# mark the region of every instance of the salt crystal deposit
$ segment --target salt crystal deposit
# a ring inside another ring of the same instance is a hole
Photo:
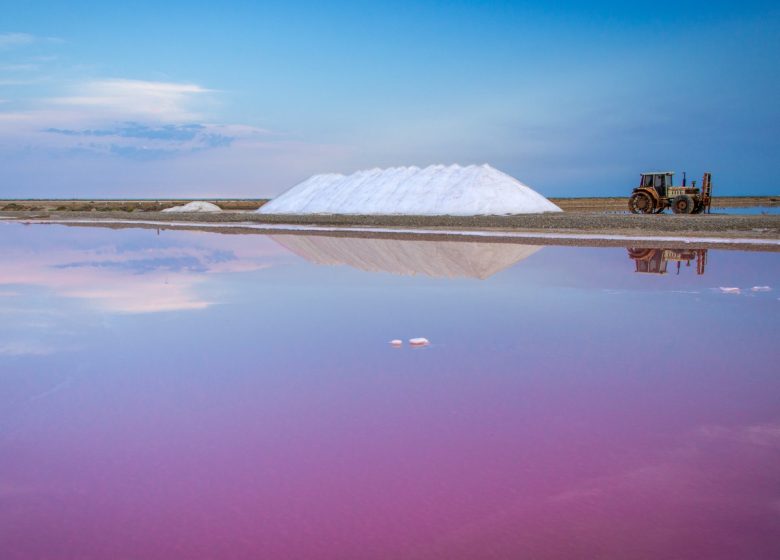
[[[316,175],[291,188],[260,208],[257,212],[265,214],[339,214],[362,215],[496,215],[553,212],[560,212],[560,208],[532,189],[514,178],[487,165],[452,166],[435,165],[424,168],[402,167],[359,171],[350,175],[332,174]]]
[[[738,287],[721,287],[719,288],[721,292],[721,293],[730,294],[740,294],[742,290]]]
[[[371,272],[385,272],[401,275],[424,275],[434,277],[464,277],[485,279],[523,260],[541,249],[539,245],[461,241],[446,241],[353,237],[333,237],[321,235],[297,235],[272,235],[272,239],[295,254],[313,263],[323,265],[345,265]]]
[[[771,287],[769,286],[755,286],[751,288],[752,293],[753,292],[767,292],[771,291]]]
[[[162,212],[170,212],[174,213],[185,212],[196,212],[200,213],[205,212],[222,212],[221,208],[215,204],[203,201],[194,201],[184,205],[176,206],[162,210]]]

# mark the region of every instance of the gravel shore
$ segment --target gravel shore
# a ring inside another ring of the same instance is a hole
[[[355,216],[333,215],[265,215],[248,212],[195,213],[173,214],[158,212],[0,212],[0,218],[25,221],[43,220],[48,222],[61,223],[88,220],[92,226],[119,227],[148,227],[166,229],[199,229],[198,224],[209,224],[204,230],[225,233],[263,233],[257,226],[264,224],[303,226],[336,226],[348,230],[340,232],[320,232],[319,235],[377,235],[373,233],[347,231],[352,227],[370,227],[420,229],[432,230],[428,237],[437,230],[519,232],[540,234],[540,239],[523,241],[551,244],[570,244],[600,246],[626,245],[626,241],[594,240],[579,241],[548,239],[553,234],[587,234],[647,237],[674,236],[680,238],[725,238],[734,240],[734,248],[739,248],[741,239],[780,240],[780,215],[624,215],[578,212],[498,216]],[[410,237],[410,232],[398,232],[397,237]],[[235,227],[242,223],[249,225],[255,229]],[[653,241],[644,241],[636,245],[652,245]],[[155,222],[150,224],[131,223],[140,221]],[[771,247],[765,247],[759,250],[778,250]],[[219,228],[221,223],[232,227]],[[395,235],[384,231],[383,236]]]
[[[0,212],[0,216],[12,219],[85,220],[117,220],[181,222],[277,224],[402,227],[407,228],[462,228],[531,231],[620,233],[654,234],[661,235],[674,233],[695,236],[723,235],[748,237],[780,238],[780,215],[678,215],[666,214],[656,215],[606,214],[582,212],[571,212],[501,216],[407,216],[389,215],[385,216],[325,215],[269,215],[246,212],[194,213],[124,212]]]

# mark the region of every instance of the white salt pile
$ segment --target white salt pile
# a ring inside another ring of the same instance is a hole
[[[553,212],[560,212],[560,208],[532,189],[514,178],[487,165],[451,166],[435,165],[424,168],[402,167],[359,171],[350,175],[332,174],[316,175],[293,187],[261,207],[257,212],[265,214],[339,214],[362,215],[496,215]]]
[[[170,212],[174,213],[185,212],[222,212],[221,208],[215,204],[203,201],[194,201],[184,205],[176,206],[162,210],[162,212]]]
[[[429,340],[425,338],[413,338],[408,340],[411,346],[426,346],[430,344]]]
[[[753,292],[767,292],[771,291],[771,287],[769,286],[755,286],[751,288],[752,293]]]
[[[741,294],[741,289],[738,287],[721,287],[718,289],[722,292],[720,293],[731,294]]]
[[[394,339],[390,341],[390,345],[394,347],[401,347],[403,343],[402,340],[398,339]]]

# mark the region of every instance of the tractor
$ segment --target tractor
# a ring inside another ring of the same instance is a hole
[[[709,213],[711,202],[711,173],[704,173],[701,190],[696,187],[696,182],[692,181],[692,186],[686,186],[685,173],[682,186],[673,186],[673,172],[650,172],[641,174],[640,186],[634,188],[629,200],[629,210],[635,214],[660,214],[670,206],[675,214],[690,214]]]
[[[671,261],[676,263],[677,274],[680,274],[681,263],[685,263],[685,267],[690,267],[692,261],[696,261],[696,271],[697,275],[704,275],[707,259],[707,249],[673,249],[651,248],[627,248],[629,258],[635,261],[637,273],[652,274],[662,275],[667,273],[667,263]]]

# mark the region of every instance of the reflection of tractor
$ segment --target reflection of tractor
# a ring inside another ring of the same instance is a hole
[[[697,276],[704,274],[707,257],[707,249],[688,250],[633,248],[628,248],[628,256],[635,261],[636,267],[636,272],[640,273],[657,274],[667,274],[667,261],[672,261],[677,263],[677,274],[679,274],[682,261],[686,263],[686,267],[690,267],[691,261],[696,261]]]
[[[709,212],[712,186],[710,173],[704,173],[701,190],[695,187],[695,180],[691,187],[686,186],[685,173],[682,186],[672,186],[673,172],[653,172],[651,173],[642,173],[640,185],[634,189],[629,199],[629,210],[636,214],[647,214],[660,213],[670,206],[675,214],[687,214]]]

